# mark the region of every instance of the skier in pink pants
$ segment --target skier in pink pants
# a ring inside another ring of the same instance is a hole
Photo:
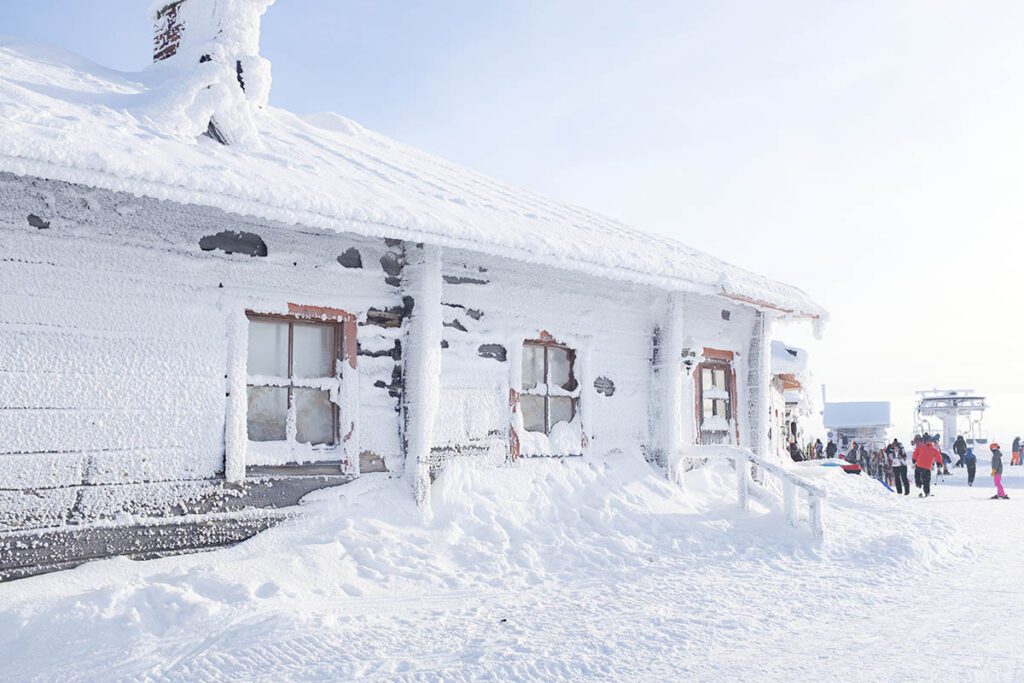
[[[996,489],[996,495],[992,496],[992,499],[1008,499],[1001,481],[1003,471],[1002,458],[1001,452],[997,443],[990,444],[991,456],[992,474]]]

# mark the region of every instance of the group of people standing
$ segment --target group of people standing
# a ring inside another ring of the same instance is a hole
[[[910,495],[908,469],[913,466],[915,487],[921,490],[918,496],[923,498],[931,495],[932,475],[949,475],[950,457],[940,451],[938,444],[939,437],[925,433],[914,437],[911,443],[913,447],[912,455],[908,458],[907,451],[899,440],[895,439],[883,448],[868,450],[864,445],[853,442],[846,455],[841,455],[835,442],[831,440],[825,446],[819,438],[808,446],[806,455],[794,441],[789,446],[790,455],[795,462],[810,459],[834,458],[838,455],[848,462],[859,465],[862,472],[881,481],[901,495]],[[977,457],[962,435],[958,436],[953,445],[953,451],[958,459],[952,466],[966,468],[968,485],[973,487],[977,466]],[[992,475],[996,490],[993,499],[1008,499],[1002,484],[1003,467],[1001,450],[997,442],[989,445],[991,453]],[[1011,464],[1024,466],[1024,444],[1018,436],[1013,442],[1013,452]]]
[[[921,437],[914,437],[912,443],[914,450],[909,459],[904,445],[896,438],[882,449],[868,450],[864,445],[853,442],[851,449],[843,458],[848,462],[859,464],[862,472],[885,483],[890,489],[895,487],[896,494],[909,495],[911,491],[909,482],[908,469],[912,462],[914,467],[914,482],[916,487],[923,490],[919,495],[923,497],[930,495],[933,464],[938,472],[948,473],[947,465],[938,449],[930,439],[926,440]],[[973,469],[969,473],[973,482]]]

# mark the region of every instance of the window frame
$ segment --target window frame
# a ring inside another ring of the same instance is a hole
[[[552,398],[569,398],[571,402],[572,412],[569,423],[576,419],[580,411],[581,385],[576,372],[577,350],[567,345],[550,339],[525,339],[522,344],[523,351],[520,362],[521,371],[526,347],[539,347],[544,349],[544,367],[543,372],[544,392],[540,393],[535,389],[525,389],[521,378],[519,395],[520,411],[522,413],[522,396],[543,396],[544,410],[544,432],[527,429],[524,414],[523,429],[527,432],[549,436],[554,425],[551,421],[551,410],[550,406]],[[569,377],[574,386],[571,390],[562,388],[568,395],[556,394],[552,396],[551,392],[550,373],[551,364],[549,357],[551,349],[557,349],[567,352]]]
[[[253,322],[288,323],[287,366],[287,377],[260,376],[261,381],[254,381],[247,362],[245,377],[247,397],[250,387],[275,387],[287,389],[287,409],[285,423],[285,438],[281,440],[254,441],[249,438],[248,425],[248,398],[246,405],[246,438],[250,443],[271,444],[285,444],[289,447],[308,447],[315,450],[330,451],[339,449],[342,445],[340,431],[341,417],[338,403],[331,400],[331,442],[315,444],[297,441],[297,420],[294,389],[310,389],[324,391],[323,383],[324,379],[336,381],[339,396],[341,387],[340,365],[344,359],[345,341],[345,325],[342,319],[327,319],[297,314],[281,314],[246,311],[247,325]],[[313,325],[330,328],[333,335],[331,347],[332,374],[324,377],[306,378],[294,377],[294,324]],[[250,340],[245,347],[248,358]]]
[[[704,348],[704,358],[695,368],[696,399],[695,406],[697,425],[696,435],[698,443],[703,442],[703,434],[723,434],[728,435],[735,431],[733,438],[738,439],[739,429],[739,421],[736,417],[736,374],[733,362],[735,355],[731,352]],[[714,382],[715,370],[724,371],[723,386],[728,395],[727,399],[716,398],[712,400],[712,412],[710,416],[705,413],[704,398],[705,389],[703,379],[705,369],[712,372],[712,387],[719,388]],[[717,416],[717,406],[719,401],[725,401],[725,414],[723,418],[730,424],[730,428],[723,431],[703,428],[705,418]]]

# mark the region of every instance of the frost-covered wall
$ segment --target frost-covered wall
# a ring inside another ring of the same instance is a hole
[[[573,421],[578,443],[554,443],[540,435],[525,433],[519,424],[517,435],[522,455],[565,454],[637,449],[651,443],[648,410],[652,332],[660,310],[650,288],[618,284],[611,288],[607,281],[457,250],[445,250],[442,293],[443,332],[441,413],[434,439],[438,459],[456,455],[482,456],[493,462],[503,461],[510,451],[514,418],[509,400],[521,387],[523,341],[537,339],[544,334],[576,351],[575,377],[579,385],[579,413]]]
[[[749,371],[748,354],[756,317],[756,310],[717,298],[695,295],[685,295],[682,310],[685,347],[693,349],[698,355],[697,362],[705,348],[733,353],[732,369],[736,379],[733,416],[730,426],[730,434],[735,435],[738,430],[739,445],[750,446],[750,424],[747,406],[751,405],[751,394],[747,379]],[[696,384],[698,379],[695,372],[686,374],[684,386],[687,401],[692,407],[685,417],[683,429],[683,443],[695,443],[699,440],[696,407]]]
[[[53,524],[171,506],[184,497],[246,476],[246,466],[335,461],[348,473],[384,468],[400,474],[415,449],[420,491],[447,459],[460,456],[494,464],[519,456],[598,455],[633,449],[664,466],[662,451],[699,440],[696,369],[683,366],[683,349],[691,350],[698,365],[704,353],[727,353],[736,379],[731,436],[742,445],[761,447],[767,435],[767,322],[751,307],[714,296],[661,290],[474,252],[274,224],[224,212],[0,173],[0,472],[0,527]],[[331,450],[288,449],[249,442],[246,434],[248,313],[289,314],[300,308],[342,312],[356,333],[354,367],[343,361],[330,388],[340,411],[340,444]],[[525,429],[522,409],[525,340],[540,340],[573,349],[575,388],[546,387],[550,395],[577,402],[573,421],[556,424],[549,436]]]
[[[238,381],[240,354],[244,372],[245,310],[287,314],[289,304],[338,308],[352,313],[359,322],[358,374],[341,410],[342,426],[358,411],[359,423],[374,425],[358,433],[357,453],[334,454],[355,470],[360,451],[395,465],[402,453],[399,424],[403,303],[400,286],[401,245],[367,238],[302,230],[247,220],[212,209],[185,206],[65,184],[0,174],[0,511],[0,529],[22,517],[50,523],[117,512],[127,484],[211,480],[225,469],[225,422],[244,425],[244,376]],[[253,236],[237,248],[265,249],[266,257],[226,252],[215,246],[239,231]],[[167,486],[151,486],[152,494],[173,500],[182,493]],[[136,500],[150,495],[144,486],[130,493]],[[247,465],[259,460],[250,452]]]
[[[656,340],[668,331],[694,346],[733,351],[737,379],[737,406],[746,406],[749,399],[746,359],[755,318],[753,309],[713,297],[680,293],[671,295],[650,287],[626,285],[468,252],[445,250],[442,301],[444,319],[440,413],[434,436],[435,468],[447,457],[468,455],[499,463],[518,447],[523,455],[567,455],[565,444],[522,429],[522,421],[511,406],[522,387],[522,342],[545,335],[577,351],[575,374],[580,385],[578,423],[581,442],[575,452],[601,454],[616,450],[641,450],[651,459],[664,464],[656,455],[669,430],[681,444],[694,443],[697,437],[694,375],[684,370],[668,373],[682,384],[668,392],[657,375],[673,364],[681,368],[681,357],[661,359],[662,367],[654,366]],[[747,410],[742,409],[738,422],[742,443],[749,444]],[[678,317],[674,327],[667,324],[669,315]],[[666,420],[682,421],[668,430]],[[668,408],[664,402],[680,402]]]

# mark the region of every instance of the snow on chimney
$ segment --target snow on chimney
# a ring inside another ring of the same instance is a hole
[[[154,49],[153,58],[154,62],[160,61],[169,58],[177,52],[182,34],[182,25],[178,16],[178,11],[184,0],[179,0],[163,6],[155,12],[154,21]]]
[[[270,62],[259,55],[260,19],[275,0],[155,0],[149,8],[154,27],[154,64],[182,71],[178,79],[178,96],[169,97],[177,111],[193,121],[186,126],[174,124],[175,128],[194,130],[196,126],[220,142],[231,143],[243,141],[256,142],[256,131],[247,106],[262,108],[267,104],[271,81]],[[210,120],[201,122],[197,119],[208,114]]]

